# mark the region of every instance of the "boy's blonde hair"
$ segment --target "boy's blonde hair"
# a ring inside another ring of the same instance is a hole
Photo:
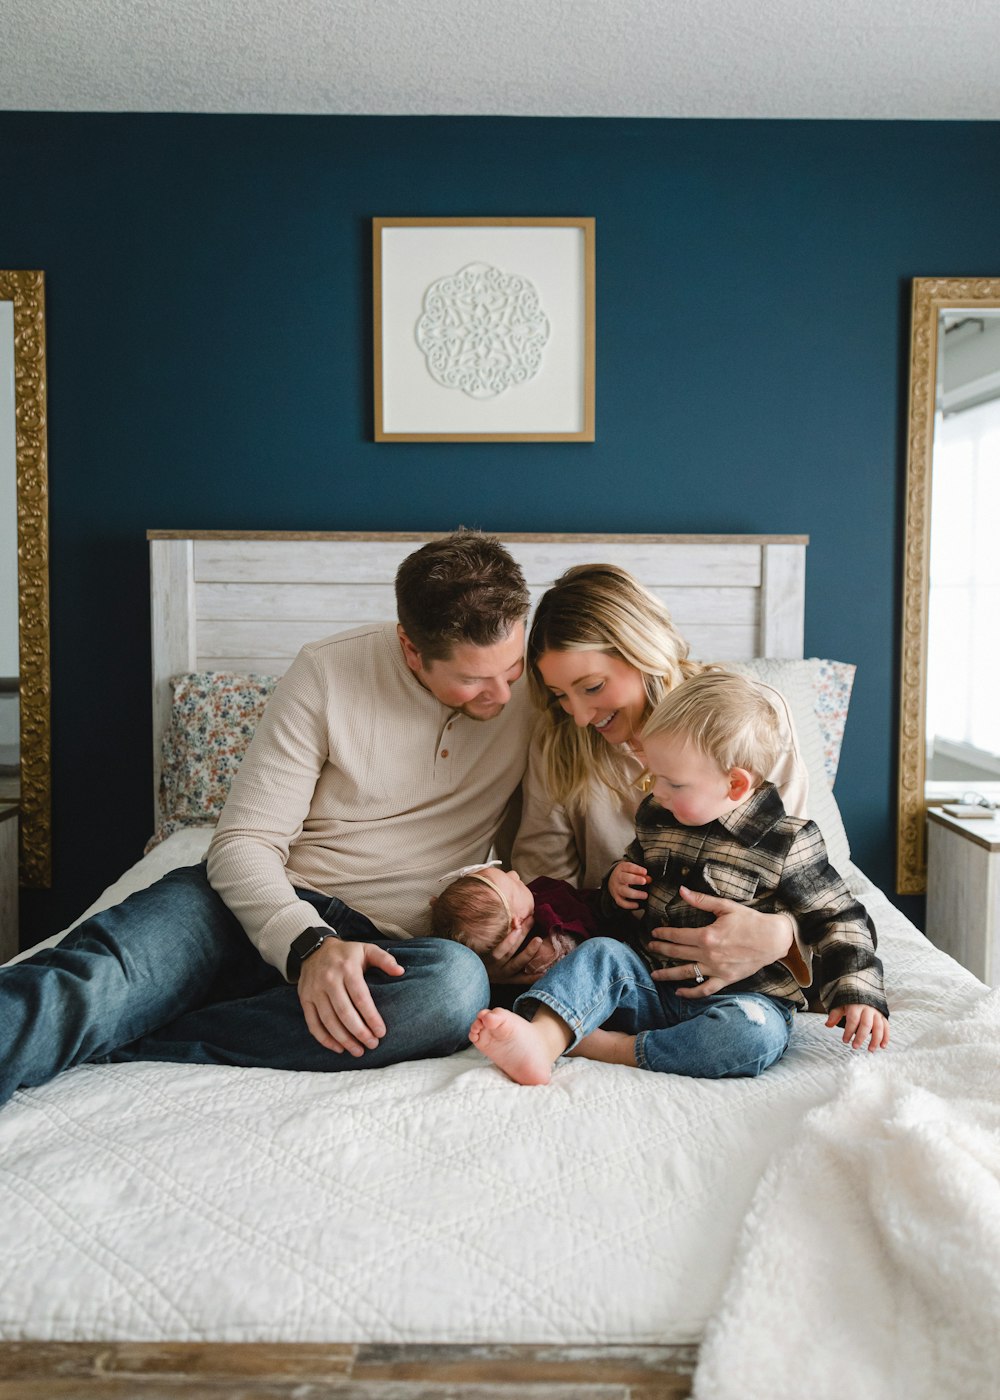
[[[676,630],[665,605],[625,570],[611,564],[592,564],[573,567],[562,574],[540,599],[531,627],[527,647],[529,685],[534,702],[544,713],[541,747],[547,787],[552,800],[573,810],[585,810],[588,787],[595,780],[624,797],[635,793],[619,752],[590,727],[580,728],[550,695],[538,669],[538,660],[547,652],[597,651],[620,658],[640,673],[650,709],[684,680],[701,672],[702,666],[688,657],[688,645]]]
[[[739,768],[750,771],[758,787],[774,767],[782,749],[778,715],[764,693],[750,681],[735,673],[712,669],[687,680],[658,704],[641,732],[644,741],[666,735],[688,740],[724,772]]]
[[[431,904],[431,929],[433,935],[461,943],[478,951],[489,951],[498,945],[510,930],[510,916],[502,894],[493,883],[473,875],[466,875],[453,880]]]

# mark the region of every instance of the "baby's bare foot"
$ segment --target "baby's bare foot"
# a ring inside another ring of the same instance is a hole
[[[517,1083],[523,1085],[540,1085],[549,1083],[553,1061],[544,1037],[534,1025],[511,1011],[499,1008],[483,1010],[470,1028],[469,1038],[478,1049]]]

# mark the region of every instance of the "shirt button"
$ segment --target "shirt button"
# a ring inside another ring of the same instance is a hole
[[[681,869],[681,875],[685,875],[689,874],[690,870],[690,866],[683,866]]]
[[[453,727],[453,722],[449,722],[446,726],[447,730],[451,730]]]
[[[447,758],[450,752],[446,749],[442,749],[440,755],[443,758]]]

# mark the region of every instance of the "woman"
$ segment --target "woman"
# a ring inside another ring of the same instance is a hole
[[[525,881],[544,875],[565,879],[584,888],[596,887],[633,838],[635,812],[644,795],[640,731],[652,708],[670,689],[705,668],[688,657],[688,646],[675,629],[665,606],[623,569],[609,564],[575,566],[562,575],[540,600],[526,645],[529,685],[542,714],[531,747],[523,789],[523,812],[513,851],[513,865]],[[795,921],[785,914],[766,915],[725,900],[697,895],[698,904],[716,915],[715,923],[699,930],[677,930],[680,942],[668,937],[650,946],[657,955],[686,960],[687,965],[659,970],[657,978],[680,981],[705,976],[690,995],[708,995],[776,960],[786,961],[802,984],[808,983],[807,965],[794,943]],[[769,775],[791,815],[805,816],[809,782],[787,704],[777,690],[763,686],[780,718],[786,741],[778,764]],[[531,946],[490,971],[494,980],[514,980],[531,954]]]

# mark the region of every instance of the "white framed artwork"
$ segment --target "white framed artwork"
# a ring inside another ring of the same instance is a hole
[[[594,441],[595,303],[594,218],[377,218],[373,220],[375,441]]]

